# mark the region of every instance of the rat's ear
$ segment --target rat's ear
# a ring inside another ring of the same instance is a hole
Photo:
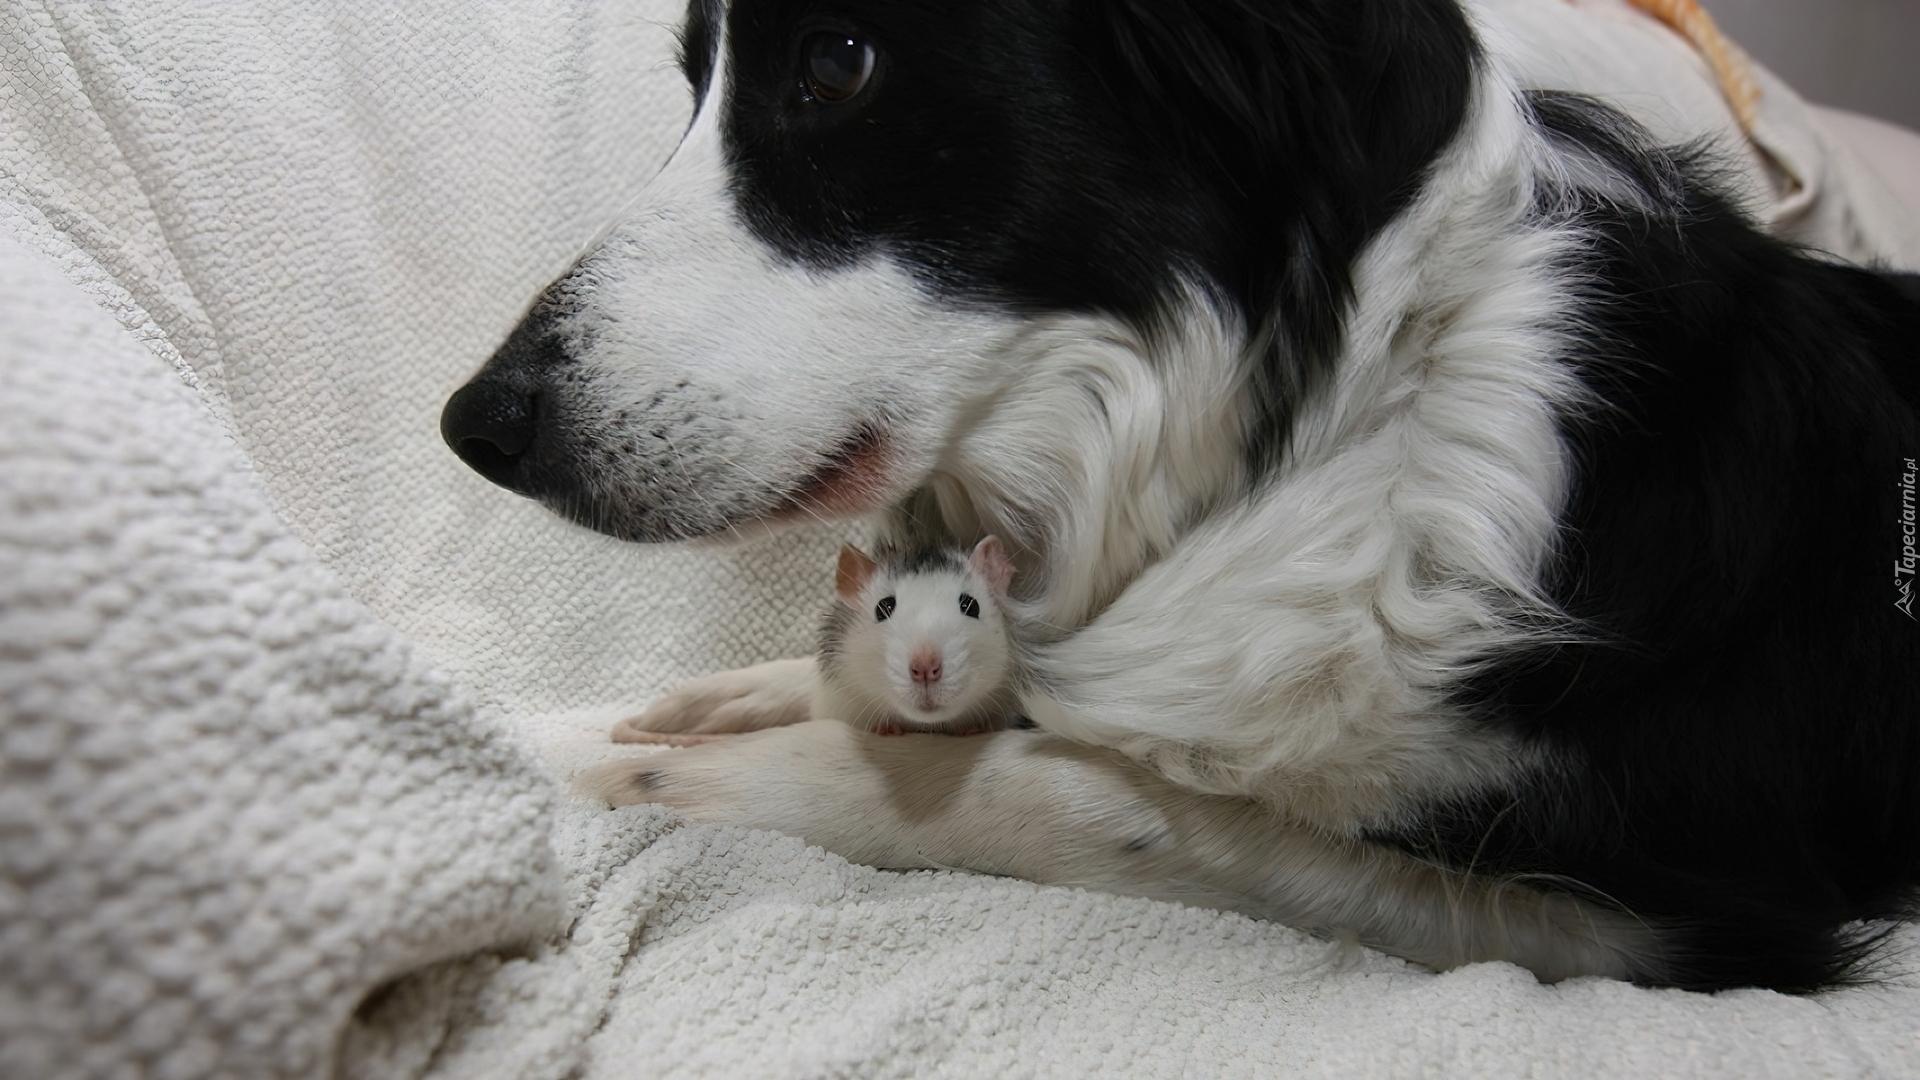
[[[858,548],[850,544],[843,544],[839,556],[836,580],[836,589],[840,598],[849,602],[857,601],[878,567],[877,563]]]
[[[969,566],[976,575],[989,584],[996,598],[1004,598],[1015,572],[1015,568],[998,537],[990,535],[980,541],[973,550],[969,558]]]

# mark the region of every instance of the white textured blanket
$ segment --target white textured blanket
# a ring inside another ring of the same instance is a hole
[[[615,754],[605,727],[677,679],[807,648],[835,538],[802,534],[747,550],[645,549],[592,536],[487,485],[438,445],[437,411],[538,290],[647,178],[681,129],[686,98],[669,63],[675,0],[586,0],[565,4],[13,0],[0,6],[0,1009],[0,1077],[447,1077],[1171,1075],[1910,1075],[1920,1072],[1920,978],[1806,1000],[1753,991],[1701,996],[1585,980],[1548,988],[1504,964],[1438,974],[1235,916],[966,875],[873,872],[774,835],[695,825],[646,807],[609,814],[565,794],[572,772]],[[1503,0],[1495,5],[1540,82],[1608,92],[1671,136],[1715,135],[1740,152],[1755,209],[1783,232],[1845,255],[1920,267],[1920,234],[1900,204],[1777,85],[1762,108],[1770,167],[1738,141],[1703,67],[1667,32],[1613,0]]]

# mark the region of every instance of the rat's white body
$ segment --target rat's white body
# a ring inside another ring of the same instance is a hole
[[[1001,728],[1020,708],[1010,684],[1014,666],[1004,601],[1012,570],[998,541],[990,537],[968,554],[957,552],[887,556],[876,562],[852,547],[842,549],[838,595],[823,630],[812,716],[835,719],[874,733],[937,732],[964,734]]]

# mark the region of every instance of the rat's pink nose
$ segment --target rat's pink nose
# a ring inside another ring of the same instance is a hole
[[[915,652],[910,660],[909,669],[914,682],[924,685],[930,685],[940,680],[942,672],[941,656],[938,651],[930,649],[922,649]]]

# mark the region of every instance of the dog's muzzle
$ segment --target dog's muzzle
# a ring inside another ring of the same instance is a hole
[[[854,419],[801,432],[769,449],[751,445],[755,423],[722,396],[668,365],[664,375],[638,367],[623,384],[582,356],[592,345],[570,329],[566,297],[542,299],[473,378],[449,397],[441,413],[441,434],[452,451],[481,476],[588,528],[633,542],[673,542],[733,533],[750,522],[771,525],[868,513],[900,494],[893,478],[896,442],[880,420]]]

